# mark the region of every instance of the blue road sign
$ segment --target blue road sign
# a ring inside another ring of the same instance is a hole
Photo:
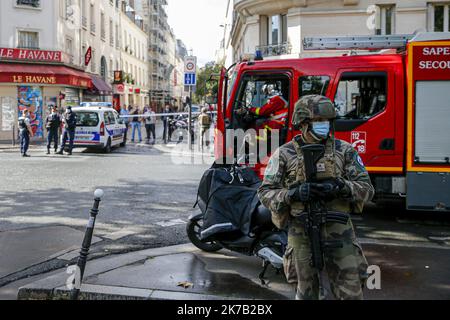
[[[186,73],[185,76],[185,80],[184,82],[185,86],[196,86],[196,74],[194,73]]]

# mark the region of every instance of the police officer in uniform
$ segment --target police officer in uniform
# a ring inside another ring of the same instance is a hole
[[[63,118],[64,128],[62,138],[62,142],[60,150],[57,154],[63,155],[64,150],[67,142],[68,139],[69,141],[69,150],[67,154],[72,155],[73,146],[74,142],[76,128],[77,118],[75,114],[73,112],[71,107],[69,106],[67,109],[66,113]]]
[[[19,136],[21,149],[21,153],[22,157],[30,157],[27,153],[29,147],[30,139],[33,135],[33,132],[31,128],[30,120],[29,115],[29,111],[25,109],[24,111],[23,109],[22,116],[18,119],[19,127]]]
[[[47,153],[49,156],[52,142],[54,143],[54,148],[56,154],[58,150],[58,140],[59,134],[58,136],[60,125],[61,127],[61,120],[60,116],[57,111],[57,107],[53,105],[51,114],[47,116],[46,123],[46,127],[48,135],[47,136]]]
[[[311,94],[300,99],[295,106],[292,123],[303,132],[292,141],[278,149],[273,155],[266,170],[265,179],[258,193],[263,204],[271,210],[274,223],[281,227],[289,227],[287,256],[285,260],[285,270],[290,269],[294,271],[295,275],[286,275],[289,277],[295,276],[298,282],[296,299],[301,300],[316,300],[324,297],[319,297],[319,281],[318,272],[312,267],[310,242],[304,226],[296,217],[305,211],[305,204],[312,200],[321,199],[328,210],[350,213],[362,213],[363,205],[374,197],[374,190],[367,171],[359,155],[349,143],[334,138],[334,134],[331,129],[336,113],[333,103],[326,97]],[[333,295],[339,300],[350,299],[363,299],[362,286],[365,280],[368,265],[357,238],[350,218],[346,225],[330,222],[322,225],[321,236],[324,241],[339,241],[343,243],[342,248],[329,248],[323,251],[325,265]],[[323,144],[325,148],[325,156],[317,162],[317,175],[318,183],[306,183],[305,166],[301,147],[309,144]]]

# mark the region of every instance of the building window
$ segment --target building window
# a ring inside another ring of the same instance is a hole
[[[91,3],[90,6],[90,20],[91,28],[90,30],[92,34],[95,34],[96,30],[95,12],[95,8],[93,3]]]
[[[74,53],[73,44],[73,40],[70,38],[66,38],[66,52],[69,58],[71,64],[74,64],[74,58],[73,51]]]
[[[106,39],[106,28],[105,19],[105,15],[102,11],[101,14],[101,22],[100,20],[101,26],[101,39],[104,40]]]
[[[35,8],[40,8],[40,0],[16,0],[16,6],[28,7]]]
[[[119,49],[120,47],[120,38],[119,40],[120,35],[119,31],[119,27],[116,23],[115,28],[115,38],[116,48]]]
[[[449,20],[450,12],[450,3],[440,3],[438,4],[429,4],[430,16],[430,23],[431,21],[430,31],[439,32],[446,32],[450,31],[450,24]]]
[[[19,31],[18,36],[18,47],[20,48],[39,49],[39,36],[38,32],[23,31]]]
[[[114,47],[114,26],[113,21],[114,20],[110,19],[109,27],[110,39],[110,43],[111,47]]]
[[[280,20],[280,16],[277,15],[275,16],[270,17],[269,32],[269,44],[270,44],[274,45],[279,44],[280,34],[281,29]]]
[[[88,22],[87,22],[88,20],[87,15],[88,17],[87,11],[88,7],[87,4],[87,0],[82,0],[82,26],[85,30],[87,28]]]
[[[385,5],[381,6],[377,6],[377,13],[376,34],[379,35],[388,35],[395,34],[395,5]]]
[[[108,72],[106,59],[107,58],[103,57],[101,59],[101,65],[100,74],[102,78],[102,79],[106,81],[107,79]]]

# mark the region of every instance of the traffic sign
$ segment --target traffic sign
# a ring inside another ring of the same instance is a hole
[[[186,57],[185,58],[185,73],[196,73],[197,69],[197,58],[193,56],[188,56]]]
[[[85,66],[88,66],[91,60],[92,56],[92,47],[89,47],[86,52],[85,57]]]
[[[196,74],[194,73],[187,73],[185,74],[185,78],[184,85],[187,86],[196,86]]]

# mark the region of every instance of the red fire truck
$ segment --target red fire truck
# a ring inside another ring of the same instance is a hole
[[[219,86],[218,107],[218,121],[216,133],[216,159],[223,159],[232,153],[226,132],[240,127],[236,112],[239,108],[260,107],[264,100],[260,90],[269,84],[275,86],[277,90],[289,104],[291,120],[294,105],[303,95],[322,94],[333,100],[337,108],[336,136],[351,143],[360,154],[370,174],[377,193],[376,200],[394,197],[406,198],[407,209],[450,211],[450,33],[419,33],[414,35],[319,38],[304,39],[304,50],[345,50],[351,52],[343,54],[335,51],[335,56],[282,60],[244,61],[222,72]],[[288,121],[282,143],[289,141],[299,133]]]

